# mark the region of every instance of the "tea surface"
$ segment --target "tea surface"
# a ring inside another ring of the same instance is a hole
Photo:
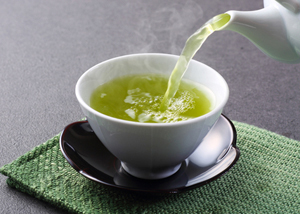
[[[91,96],[90,102],[90,106],[94,109],[102,113],[112,117],[131,121],[149,123],[168,123],[187,120],[193,118],[198,117],[211,111],[214,106],[214,94],[206,87],[188,80],[182,80],[179,88],[176,94],[171,100],[170,104],[165,111],[160,111],[161,103],[168,84],[168,76],[149,74],[147,75],[141,75],[127,76],[115,79],[100,86],[95,90]]]

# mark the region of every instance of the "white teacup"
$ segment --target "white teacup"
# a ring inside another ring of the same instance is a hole
[[[170,75],[177,61],[179,56],[163,54],[136,54],[119,57],[105,61],[92,67],[81,76],[76,85],[76,96],[83,111],[95,133],[108,150],[120,160],[123,168],[130,174],[137,177],[145,179],[159,179],[167,177],[175,173],[180,167],[183,161],[190,156],[199,145],[219,117],[228,99],[229,93],[228,85],[218,72],[211,68],[199,62],[192,60],[186,73],[183,78],[197,82],[209,88],[213,93],[215,97],[215,106],[213,110],[202,116],[190,120],[173,123],[142,123],[123,120],[111,117],[98,112],[89,106],[91,94],[98,86],[113,79],[124,75],[150,73],[166,74]]]

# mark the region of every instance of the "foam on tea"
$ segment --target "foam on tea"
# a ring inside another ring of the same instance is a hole
[[[194,82],[183,79],[177,92],[173,98],[171,98],[171,103],[165,111],[160,111],[161,103],[168,84],[168,76],[166,76],[155,74],[149,74],[147,75],[142,75],[126,76],[115,79],[100,86],[93,92],[90,101],[90,106],[94,109],[102,113],[112,117],[131,121],[149,123],[168,123],[180,121],[183,121],[203,115],[211,111],[214,106],[214,95],[209,89],[204,86]]]
[[[168,106],[171,102],[171,98],[175,95],[178,89],[181,82],[182,77],[186,71],[188,67],[189,63],[195,54],[200,48],[204,42],[214,31],[218,30],[227,23],[230,19],[230,14],[221,14],[214,17],[207,22],[198,30],[194,34],[189,37],[175,66],[169,79],[167,92],[166,90],[160,109],[162,111],[166,110]]]

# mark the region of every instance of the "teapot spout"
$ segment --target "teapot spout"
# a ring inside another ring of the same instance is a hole
[[[218,30],[228,30],[236,32],[246,37],[253,43],[264,53],[268,56],[278,61],[289,63],[296,63],[300,62],[300,58],[294,47],[290,44],[284,21],[279,11],[276,7],[272,6],[267,7],[256,11],[228,11],[227,13],[231,17],[229,21],[221,28]]]

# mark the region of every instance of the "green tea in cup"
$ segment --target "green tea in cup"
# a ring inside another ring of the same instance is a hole
[[[148,123],[169,123],[188,120],[205,114],[211,111],[214,106],[214,95],[207,87],[189,80],[182,80],[179,89],[175,95],[171,100],[170,104],[166,110],[161,111],[160,108],[164,95],[168,85],[168,76],[157,74],[141,74],[139,75],[132,75],[120,77],[103,84],[96,88],[92,94],[90,100],[90,106],[94,109],[106,115],[116,118],[130,121]]]

